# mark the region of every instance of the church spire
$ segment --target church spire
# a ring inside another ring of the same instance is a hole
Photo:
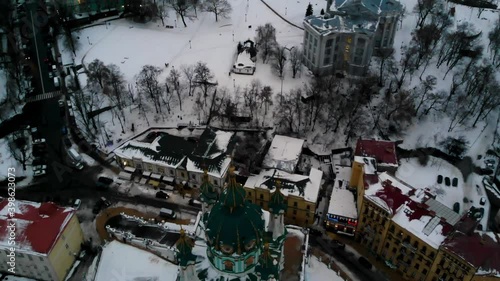
[[[278,267],[278,263],[274,257],[271,254],[271,253],[268,242],[264,246],[264,247],[263,251],[259,258],[259,263],[256,268],[256,273],[260,278],[260,280],[269,280],[273,278],[278,279],[279,274]]]
[[[268,203],[271,214],[280,214],[285,212],[287,208],[286,202],[285,204],[286,199],[282,192],[281,191],[281,181],[276,179],[275,183],[275,187],[276,187],[275,191],[271,194],[269,204]]]
[[[237,183],[235,173],[235,169],[233,165],[229,169],[229,178],[225,188],[222,193],[220,197],[220,201],[225,207],[229,208],[230,214],[236,208],[243,206],[245,199],[245,191],[241,185],[241,184]]]
[[[196,258],[192,253],[192,249],[194,246],[194,242],[191,238],[186,235],[185,230],[181,228],[180,232],[180,236],[175,245],[176,245],[177,251],[178,251],[177,256],[178,261],[181,266],[187,266],[190,262],[194,263],[194,262]]]

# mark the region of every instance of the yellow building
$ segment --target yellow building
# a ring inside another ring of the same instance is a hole
[[[60,207],[52,203],[39,203],[24,201],[11,201],[4,199],[0,203],[0,226],[0,247],[3,253],[0,258],[0,271],[5,273],[14,274],[46,281],[57,281],[64,280],[80,251],[83,240],[83,233],[73,208]],[[9,237],[16,237],[10,240]]]
[[[281,191],[285,197],[288,208],[285,214],[285,223],[301,226],[307,226],[313,223],[319,194],[322,183],[323,172],[312,167],[309,176],[294,174],[290,174],[286,172],[275,169],[262,170],[260,174],[250,176],[247,180],[244,185],[247,200],[260,206],[266,210],[269,210],[268,204],[271,195],[276,188],[275,181],[280,180],[282,185]]]

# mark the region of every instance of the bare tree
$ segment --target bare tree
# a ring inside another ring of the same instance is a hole
[[[183,98],[182,96],[183,90],[183,86],[181,82],[181,76],[180,72],[173,68],[172,68],[166,80],[166,83],[171,85],[172,88],[178,99],[180,108],[180,111],[182,111],[182,102]]]
[[[224,105],[228,95],[228,91],[227,88],[219,88],[215,87],[210,103],[208,110],[208,114],[206,124],[208,126],[214,117],[219,115],[223,106]]]
[[[379,48],[375,50],[375,55],[378,60],[379,64],[379,85],[382,86],[384,85],[383,76],[383,72],[385,69],[386,65],[385,65],[388,59],[392,58],[392,57],[394,53],[394,49],[392,48]]]
[[[24,171],[27,167],[27,163],[30,158],[30,156],[28,153],[28,139],[24,136],[23,132],[19,133],[16,133],[11,136],[8,141],[8,145],[10,152],[11,156],[22,165]]]
[[[206,103],[206,99],[208,95],[208,92],[211,87],[215,85],[216,84],[212,81],[214,77],[213,73],[211,71],[208,67],[206,63],[202,62],[197,62],[197,63],[194,69],[195,77],[194,76],[195,81],[194,82],[198,84],[201,88],[203,92],[203,95],[205,99],[205,105]]]
[[[492,63],[494,66],[499,67],[500,65],[500,15],[498,19],[497,19],[495,27],[490,31],[488,35],[489,41],[488,47],[490,50],[491,55]]]
[[[168,12],[167,7],[166,0],[155,0],[154,5],[154,9],[153,9],[155,16],[159,18],[161,20],[163,28],[164,26],[165,28],[165,18],[169,17],[168,16]]]
[[[169,7],[171,8],[180,16],[182,21],[184,25],[184,27],[187,27],[187,25],[185,21],[185,19],[187,12],[191,6],[189,2],[186,0],[169,0]]]
[[[419,100],[418,104],[416,106],[415,111],[418,115],[419,110],[424,103],[429,99],[429,96],[436,85],[437,83],[437,79],[436,77],[432,75],[428,75],[424,81],[422,83],[416,90],[414,94],[414,98],[415,100]]]
[[[100,87],[102,91],[104,88],[105,82],[109,77],[109,70],[107,66],[101,61],[98,59],[96,59],[90,63],[86,68],[87,72],[88,80],[91,83],[97,83]]]
[[[270,106],[271,105],[273,104],[272,100],[273,92],[271,87],[269,86],[264,86],[260,92],[258,97],[260,101],[261,100],[264,107],[264,119],[266,116]]]
[[[287,50],[284,46],[276,45],[273,49],[272,53],[271,54],[272,62],[272,66],[273,70],[277,73],[279,77],[284,78],[284,75],[285,67],[287,59],[286,54]]]
[[[125,105],[126,96],[124,95],[125,91],[125,80],[123,74],[120,70],[118,66],[114,64],[107,65],[108,73],[108,80],[107,80],[110,90],[109,92],[112,98],[119,110],[122,110]]]
[[[138,92],[147,96],[149,100],[154,104],[155,110],[157,114],[162,112],[160,101],[162,97],[163,91],[159,81],[159,77],[163,71],[161,68],[150,65],[145,65],[140,72],[136,78],[137,88]]]
[[[228,0],[205,0],[204,5],[204,7],[205,11],[209,12],[214,13],[216,21],[217,22],[219,16],[225,18],[227,18],[230,14],[232,10],[232,8]]]
[[[276,45],[276,30],[271,23],[266,23],[265,25],[257,27],[257,35],[255,39],[259,52],[264,63],[266,63]]]
[[[189,2],[195,13],[195,17],[197,17],[197,9],[200,5],[201,7],[201,0],[189,0]]]
[[[192,95],[193,81],[194,83],[196,73],[195,72],[195,66],[191,65],[181,65],[181,70],[188,83],[188,96],[192,96]]]
[[[300,73],[302,65],[302,51],[299,47],[295,46],[291,48],[289,62],[290,60],[290,68],[292,72],[292,77],[295,78],[298,73]]]

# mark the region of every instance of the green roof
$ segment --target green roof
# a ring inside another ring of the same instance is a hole
[[[234,167],[230,167],[229,178],[228,182],[220,197],[220,203],[229,209],[230,213],[234,209],[242,206],[246,202],[245,197],[246,197],[246,193],[242,185],[236,182],[236,178],[234,172]]]
[[[279,278],[279,272],[277,264],[274,264],[274,258],[273,258],[269,249],[269,245],[267,244],[266,244],[262,253],[259,258],[259,262],[255,270],[257,274],[260,274],[261,280],[267,280],[272,276],[277,279]]]
[[[180,266],[187,266],[189,262],[195,261],[196,260],[196,256],[192,254],[192,249],[194,246],[194,242],[191,238],[186,235],[184,230],[182,228],[180,234],[180,236],[177,242],[176,243],[176,247],[178,251],[177,253],[177,257]]]

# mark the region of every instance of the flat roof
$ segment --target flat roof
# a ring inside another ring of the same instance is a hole
[[[333,188],[331,196],[328,210],[328,214],[340,216],[348,218],[357,219],[358,215],[354,195],[351,191],[345,189]]]
[[[398,166],[398,159],[396,153],[396,147],[395,142],[391,141],[373,140],[366,140],[358,139],[355,151],[355,156],[370,157],[375,158],[378,165],[385,166]]]
[[[269,149],[263,161],[262,166],[266,168],[274,168],[290,173],[294,172],[299,160],[302,150],[304,144],[304,140],[285,136],[281,135],[276,135],[273,140]]]

